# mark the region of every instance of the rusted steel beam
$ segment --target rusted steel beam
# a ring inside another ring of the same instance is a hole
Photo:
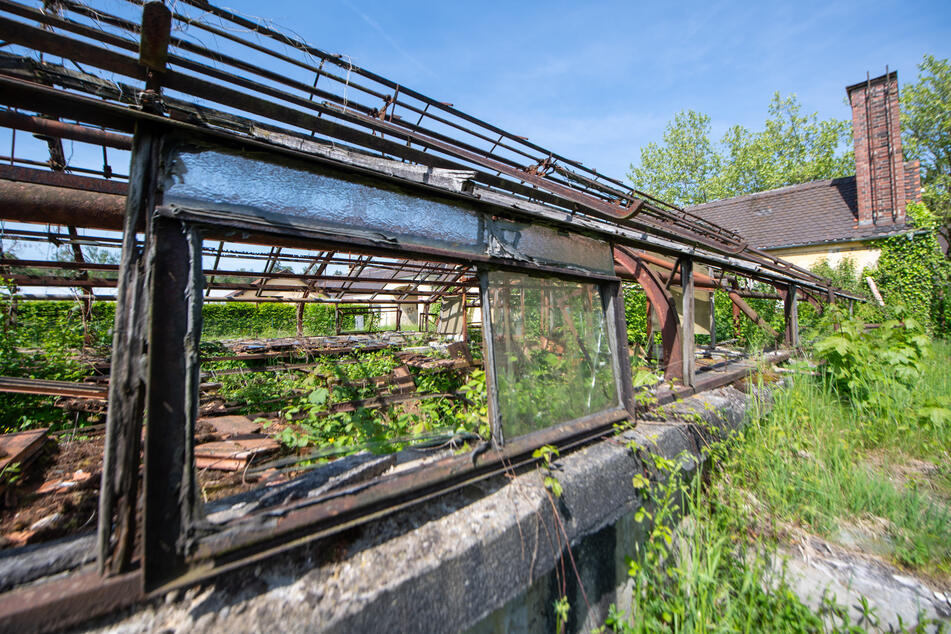
[[[7,42],[18,44],[34,50],[41,51],[122,75],[129,78],[145,80],[147,71],[134,59],[104,48],[95,44],[78,40],[0,16],[0,38]]]
[[[122,150],[131,150],[131,137],[84,126],[24,114],[8,110],[0,111],[0,126],[31,132],[48,137],[72,140],[110,147]]]
[[[739,336],[741,325],[741,318],[740,320],[741,311],[737,303],[731,301],[732,305],[731,308],[732,319],[735,336]],[[731,289],[734,293],[738,293],[739,289],[739,284],[735,279],[730,282]]]
[[[121,609],[142,601],[145,597],[141,590],[141,572],[137,571],[104,579],[93,571],[78,571],[73,574],[57,577],[50,581],[33,584],[0,595],[0,632],[47,632],[64,630],[97,616]]]
[[[26,394],[76,397],[100,400],[106,400],[108,393],[107,388],[90,384],[50,380],[0,376],[0,392]]]
[[[768,278],[776,272],[780,272],[784,275],[800,276],[809,274],[800,272],[794,267],[775,258],[760,255],[751,251],[750,254],[745,254],[741,257],[760,263],[764,266],[764,270],[761,274],[757,274]],[[683,236],[675,229],[671,232],[668,226],[671,222],[676,225],[675,219],[668,218],[664,219],[663,214],[660,214],[661,221],[652,222],[651,227],[645,227],[647,231],[663,235],[669,236],[675,240],[683,240]],[[92,117],[105,114],[102,110],[108,110],[111,104],[105,104],[99,101],[94,109],[92,103],[84,104],[86,115]],[[388,144],[389,140],[381,139],[379,135],[366,134],[367,138],[362,139],[362,141],[353,140],[367,147],[374,147],[373,144],[383,142]],[[424,164],[432,164],[433,156],[431,153],[420,152],[420,156],[415,157],[408,157],[412,160],[416,160],[420,161]],[[142,117],[144,113],[131,113],[128,111],[117,111],[113,109],[112,113],[120,118],[129,118]],[[717,247],[714,245],[709,247],[715,252],[726,253],[732,255],[736,255],[736,249],[731,247]],[[397,143],[398,148],[390,148],[381,151],[388,151],[392,153],[396,156],[402,156],[405,147]],[[547,194],[537,189],[533,189],[528,195],[540,201]],[[568,205],[569,208],[575,208],[576,204],[563,199],[561,203],[555,202],[554,204]],[[513,186],[511,182],[507,182],[498,186],[514,191]],[[18,100],[28,104],[33,104],[36,99],[28,100],[25,96]],[[809,275],[808,279],[804,278],[804,282],[808,282],[808,284],[814,284],[815,280],[814,276]],[[17,91],[12,92],[13,96],[18,96],[18,91],[22,89],[22,86],[17,86]],[[295,115],[310,116],[298,111],[294,111]],[[698,258],[702,260],[710,257],[697,254]],[[453,167],[458,167],[462,164],[450,162]],[[41,90],[41,87],[33,86],[32,91]],[[56,98],[61,100],[62,95],[56,95]],[[3,83],[7,83],[7,79],[2,79]],[[348,128],[349,132],[353,132],[353,128]],[[74,101],[77,99],[71,96],[70,99]],[[174,78],[173,74],[166,79]],[[374,123],[380,120],[373,119]],[[661,223],[655,227],[656,222]],[[348,133],[345,129],[342,133]],[[250,142],[246,138],[245,143]]]
[[[745,302],[735,290],[729,290],[728,295],[736,308],[771,336],[775,339],[780,336],[771,325],[767,322],[750,306]]]
[[[517,182],[528,182],[564,200],[568,206],[581,205],[589,214],[614,221],[630,221],[633,225],[721,253],[736,253],[746,248],[744,243],[725,245],[717,240],[717,235],[689,220],[685,211],[678,217],[670,217],[658,209],[651,210],[659,219],[650,219],[645,215],[635,218],[644,203],[640,198],[628,195],[626,205],[599,198],[507,164],[496,157],[489,158],[469,149],[456,140],[437,138],[433,135],[416,133],[394,124],[352,111],[334,109],[330,114],[340,119],[364,126],[376,132],[385,133],[406,143],[412,142],[505,175]],[[251,95],[174,71],[167,71],[161,80],[170,88],[286,123],[346,140],[362,137],[362,145],[393,142],[366,133]],[[92,64],[100,68],[137,78],[130,58],[71,39],[0,18],[0,36],[12,37],[16,42],[40,48],[47,52]],[[246,85],[249,81],[230,75],[232,85]],[[275,92],[266,86],[256,85],[250,87],[266,94]],[[315,108],[314,102],[298,98],[304,107]],[[18,24],[21,28],[15,33],[9,32]],[[149,79],[155,75],[150,69]]]
[[[26,182],[15,182],[8,180],[0,180],[0,219],[27,222],[35,222],[114,230],[122,228],[124,211],[126,203],[124,197],[113,194],[87,191]]]
[[[783,298],[777,293],[751,291],[744,289],[735,290],[737,295],[743,298],[770,299],[778,300]],[[720,283],[720,284],[695,281],[694,287],[700,290],[729,292],[734,289],[726,283]],[[657,276],[666,286],[675,285],[680,285],[681,279],[679,274],[672,276],[658,271]],[[630,279],[630,274],[622,267],[618,266],[615,270],[617,275],[623,279]],[[701,274],[694,272],[695,280],[707,278]]]
[[[275,271],[267,273],[260,273],[251,271],[223,270],[213,268],[202,271],[206,276],[226,276],[248,278],[279,279],[309,281],[347,281],[349,277],[342,275],[322,275]],[[0,258],[0,266],[7,266],[65,270],[108,271],[117,272],[120,266],[113,264],[36,260],[20,260]],[[393,278],[378,276],[361,276],[353,279],[363,282],[406,284],[433,284],[432,281],[409,277]],[[451,287],[475,288],[479,283],[473,279],[461,279],[452,281]],[[278,289],[283,290],[302,290],[306,287],[294,286],[273,286],[267,285],[264,290]],[[243,288],[257,288],[257,285],[243,285],[239,283],[223,282],[219,284],[231,284]],[[366,289],[366,292],[381,292],[381,289]],[[311,292],[323,290],[323,287],[315,287]],[[406,291],[392,291],[401,294]],[[325,287],[331,289],[335,287]]]
[[[778,333],[751,307],[742,299],[738,285],[734,285],[732,289],[724,289],[736,308],[769,334],[774,338],[778,338]],[[637,255],[646,261],[669,270],[672,265],[663,259],[646,253],[637,252]],[[715,279],[701,275],[697,277],[703,281],[709,283],[715,283]]]
[[[665,364],[665,378],[669,379],[674,378],[683,379],[683,353],[681,325],[674,300],[656,274],[632,251],[624,247],[614,247],[614,258],[642,287],[661,325]]]
[[[742,244],[734,243],[733,234],[680,210],[674,213],[669,210],[644,208],[642,222],[649,224],[654,223],[653,231],[661,234],[670,235],[676,239],[692,241],[698,236],[714,239],[708,247],[723,253],[738,253],[742,249],[743,257],[761,263],[766,267],[787,275],[808,276],[809,281],[816,279],[803,270],[754,249],[745,248]],[[378,129],[371,126],[380,124],[393,125],[392,120],[388,123],[375,118],[346,110],[334,114],[341,118],[356,117],[353,122],[377,132],[386,132],[391,136],[400,136],[398,131]],[[512,178],[497,186],[519,193],[524,193],[539,200],[549,195],[560,196],[557,192],[553,194],[538,189],[527,193],[516,189],[524,186],[513,180],[516,176],[508,175]],[[602,204],[617,206],[617,200],[629,201],[633,199],[629,193],[618,191],[614,197],[593,198],[595,206]],[[362,144],[366,147],[371,147],[374,142],[389,142],[380,136],[368,132],[368,138],[364,138]],[[434,147],[426,140],[433,135],[423,135],[413,134],[413,140],[425,148]],[[560,203],[555,200],[554,204],[573,208],[587,203],[574,203],[562,196]],[[560,181],[552,180],[549,174],[544,182],[556,187],[563,186]],[[432,154],[423,153],[415,159],[425,163],[431,159]],[[592,197],[588,189],[570,189],[582,196]],[[392,146],[388,151],[398,157],[403,150]],[[465,149],[458,140],[452,140],[449,146]],[[595,178],[605,181],[611,181],[591,171]],[[469,158],[458,155],[464,162]],[[500,157],[493,156],[492,160],[497,161]],[[519,169],[519,179],[524,172]],[[486,176],[480,173],[479,178]],[[461,113],[453,113],[459,117]]]
[[[197,542],[195,553],[198,558],[210,557],[217,553],[228,553],[223,562],[254,553],[245,549],[253,545],[255,550],[278,546],[292,535],[308,534],[312,538],[333,527],[346,525],[369,512],[369,519],[394,508],[400,508],[452,490],[506,469],[512,469],[535,462],[532,452],[544,443],[564,448],[587,442],[599,437],[617,421],[630,416],[622,407],[513,439],[498,451],[487,451],[474,456],[466,454],[440,460],[415,473],[379,480],[355,495],[338,497],[306,508],[300,505],[278,511],[268,510],[273,520],[265,526],[257,522],[240,523]]]

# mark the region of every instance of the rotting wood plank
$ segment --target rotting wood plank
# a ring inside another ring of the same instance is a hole
[[[99,572],[117,574],[130,570],[136,531],[136,510],[138,505],[140,442],[146,394],[143,360],[150,307],[146,292],[146,253],[139,250],[136,230],[141,226],[149,237],[151,220],[160,190],[159,168],[164,132],[161,126],[139,121],[133,133],[128,189],[123,225],[123,234],[113,342],[108,412],[99,507],[97,556]],[[161,56],[160,46],[167,44],[171,27],[171,13],[159,2],[148,2],[143,9],[140,49],[147,57],[137,62],[131,76],[147,80],[148,91],[141,96],[143,110],[156,115],[161,111],[156,101],[161,73],[154,65]]]
[[[197,469],[207,469],[231,471],[242,470],[255,460],[274,453],[279,450],[280,444],[274,439],[264,435],[250,435],[248,436],[200,444],[195,447],[195,465]]]
[[[146,429],[144,486],[147,502],[143,515],[143,565],[146,589],[151,589],[181,574],[186,568],[183,541],[191,525],[202,514],[195,483],[194,443],[198,404],[199,369],[198,356],[201,328],[201,238],[196,229],[167,218],[153,222],[150,249],[151,276],[149,328],[148,402],[149,420]]]
[[[785,330],[784,337],[786,345],[794,348],[799,346],[798,294],[798,289],[795,284],[791,284],[787,288],[784,299],[784,310]]]
[[[148,306],[145,290],[145,255],[137,245],[137,228],[147,226],[156,202],[162,134],[156,128],[145,124],[138,126],[133,139],[129,192],[126,201],[120,273],[116,297],[117,305],[113,338],[109,400],[99,514],[98,560],[100,571],[108,571],[114,574],[128,570],[131,563],[138,489],[141,428],[145,397],[145,386],[141,368],[145,345],[145,335]]]
[[[47,428],[24,431],[0,435],[0,474],[12,465],[17,465],[20,470],[34,459],[47,440]],[[0,482],[1,491],[4,483]]]

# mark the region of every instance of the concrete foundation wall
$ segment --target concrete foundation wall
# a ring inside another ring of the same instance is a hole
[[[550,632],[555,630],[553,602],[565,593],[571,605],[568,631],[587,631],[602,623],[612,602],[623,609],[630,596],[624,560],[644,534],[632,515],[641,502],[630,481],[643,467],[625,444],[631,438],[670,458],[681,455],[692,469],[704,443],[696,425],[675,421],[696,420],[697,414],[716,426],[734,429],[745,419],[748,396],[730,387],[696,396],[666,410],[673,422],[640,422],[636,430],[591,445],[558,459],[556,475],[565,492],[557,501],[547,494],[538,470],[488,480],[390,516],[363,527],[225,575],[209,583],[182,591],[87,626],[92,631],[129,632],[258,632],[262,631],[421,632]],[[570,558],[564,544],[571,543]]]

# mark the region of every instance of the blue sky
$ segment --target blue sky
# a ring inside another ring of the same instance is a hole
[[[680,110],[691,108],[711,115],[716,137],[733,123],[759,128],[774,90],[797,94],[805,109],[826,118],[848,118],[844,87],[889,68],[898,70],[902,84],[915,78],[924,53],[951,58],[951,2],[671,2],[411,2],[364,0],[324,0],[302,13],[303,2],[288,0],[259,1],[225,0],[220,3],[244,14],[259,16],[294,31],[321,49],[350,55],[354,63],[384,75],[609,174],[623,176],[643,145],[662,136],[664,125]]]

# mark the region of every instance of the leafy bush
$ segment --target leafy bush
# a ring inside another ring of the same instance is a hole
[[[375,352],[324,358],[318,362],[314,370],[295,385],[306,393],[284,410],[284,417],[295,422],[279,434],[278,439],[291,449],[312,446],[323,449],[336,448],[343,452],[366,446],[376,451],[395,451],[414,439],[425,438],[439,432],[475,434],[488,438],[486,387],[484,371],[474,370],[467,381],[464,374],[452,369],[413,370],[418,394],[460,394],[463,398],[427,398],[405,405],[401,404],[380,408],[359,408],[351,412],[333,412],[333,404],[377,396],[377,388],[364,379],[386,376],[400,364],[399,359],[390,351]]]
[[[209,303],[202,306],[203,324],[203,336],[210,338],[233,338],[259,336],[294,336],[296,332],[296,304],[268,303],[257,304],[236,302],[220,304]],[[303,330],[305,335],[332,335],[335,331],[334,307],[312,303],[305,306],[303,318]],[[340,315],[340,326],[343,331],[355,329],[355,319],[357,313],[365,314],[367,327],[372,327],[379,317],[367,307],[356,307],[355,311],[348,311]]]
[[[817,357],[825,362],[824,371],[841,395],[849,397],[857,404],[871,404],[885,409],[895,403],[876,401],[893,392],[889,387],[902,386],[909,389],[921,374],[924,362],[930,352],[930,341],[918,321],[899,308],[894,311],[898,319],[889,319],[876,328],[867,329],[861,321],[854,319],[842,320],[837,332],[818,342],[814,350]],[[830,319],[837,319],[834,309],[830,309]]]
[[[17,345],[25,347],[41,347],[48,344],[73,348],[82,348],[85,333],[82,317],[82,302],[78,300],[72,301],[18,301],[11,317],[15,324]],[[93,302],[88,326],[92,346],[102,348],[112,344],[112,331],[115,315],[115,306],[113,302]]]

